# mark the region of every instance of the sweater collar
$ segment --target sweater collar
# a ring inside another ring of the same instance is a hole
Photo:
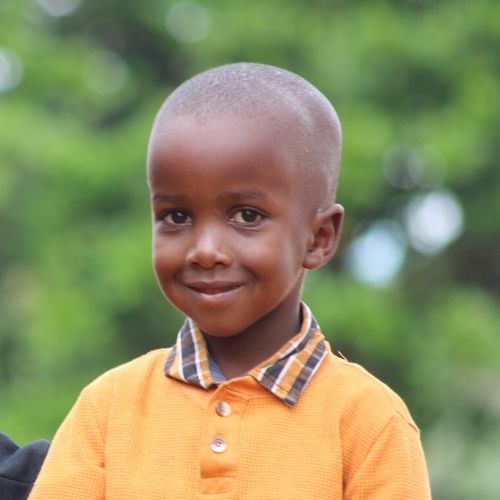
[[[303,321],[299,332],[279,349],[275,354],[249,371],[247,375],[252,377],[284,403],[290,406],[294,406],[319,367],[327,352],[323,336],[318,324],[307,305],[301,303]],[[220,378],[213,372],[214,361],[210,357],[205,340],[199,328],[195,326],[191,319],[187,318],[180,330],[175,344],[168,355],[164,370],[166,376],[206,389],[210,388],[221,382]]]

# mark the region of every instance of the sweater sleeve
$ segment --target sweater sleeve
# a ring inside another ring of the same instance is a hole
[[[409,422],[401,414],[396,413],[389,420],[371,447],[366,457],[345,488],[345,500],[352,500],[397,500],[427,500],[431,498],[428,474],[421,444],[419,430]]]
[[[57,432],[46,459],[29,498],[31,500],[45,500],[49,499],[68,500],[99,500],[105,498],[104,483],[104,450],[102,434],[94,406],[88,393],[85,389]]]

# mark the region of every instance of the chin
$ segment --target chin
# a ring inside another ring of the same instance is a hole
[[[212,337],[221,338],[228,338],[233,337],[241,333],[241,330],[237,330],[226,328],[216,327],[211,329],[209,324],[206,328],[202,325],[193,320],[195,324],[203,333]]]

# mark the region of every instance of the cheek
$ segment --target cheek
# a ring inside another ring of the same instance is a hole
[[[241,247],[245,250],[240,252],[240,261],[242,265],[247,265],[255,270],[255,272],[262,275],[261,278],[268,280],[282,279],[294,275],[302,269],[302,264],[304,253],[300,247],[290,234],[277,235],[274,237],[259,241],[254,244],[249,242]]]
[[[153,267],[157,277],[160,281],[172,273],[176,263],[175,254],[173,254],[168,245],[166,245],[157,239],[153,240],[153,250],[152,259]]]

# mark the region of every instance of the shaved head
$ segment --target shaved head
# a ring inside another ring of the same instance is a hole
[[[261,120],[287,139],[286,146],[292,153],[298,181],[312,196],[320,208],[335,197],[341,149],[341,130],[338,117],[331,104],[322,93],[307,81],[294,73],[272,66],[254,63],[236,63],[213,68],[186,81],[169,96],[158,112],[151,136],[150,151],[168,120],[184,116],[194,118],[202,124],[225,117],[248,119],[253,126]]]

